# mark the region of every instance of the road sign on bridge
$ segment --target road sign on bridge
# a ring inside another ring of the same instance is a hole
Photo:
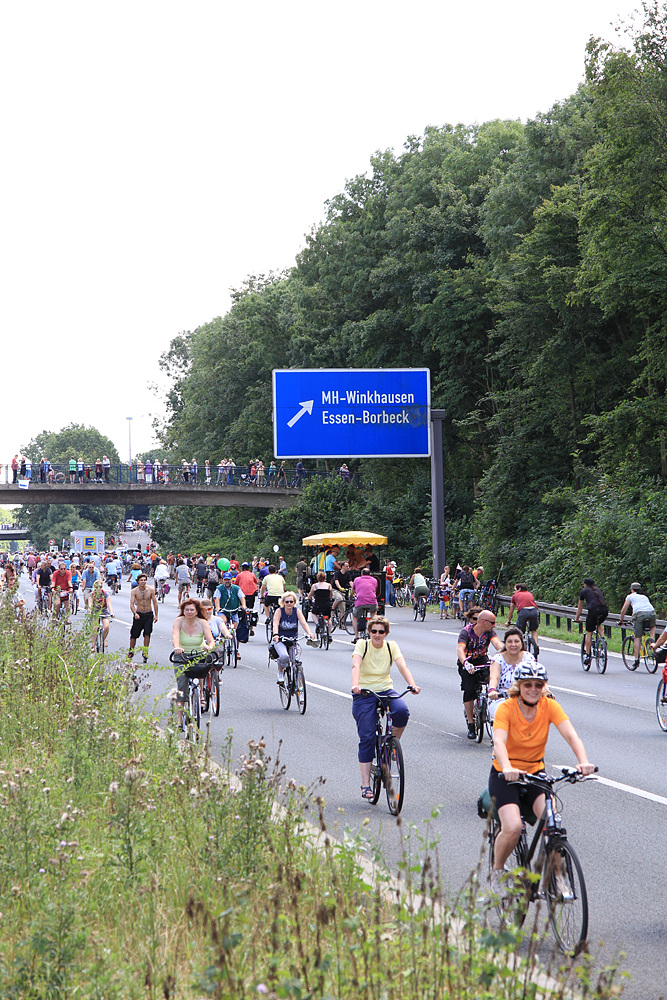
[[[304,370],[273,370],[274,428],[274,453],[277,458],[377,457],[427,457],[431,450],[430,405],[430,373],[428,369],[304,369]]]

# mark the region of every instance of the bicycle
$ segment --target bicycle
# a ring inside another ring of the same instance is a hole
[[[409,589],[407,584],[401,576],[395,576],[393,581],[395,601],[398,607],[403,607],[409,599]]]
[[[331,635],[329,631],[330,613],[320,613],[317,615],[316,630],[316,638],[319,643],[320,648],[328,650],[331,642]]]
[[[104,632],[104,619],[106,616],[101,616],[98,623],[95,640],[95,653],[104,653],[106,650],[106,638]]]
[[[530,618],[522,623],[522,631],[524,639],[524,646],[525,650],[537,658],[539,650],[537,644],[533,638],[532,634],[532,630],[530,626]],[[539,615],[538,618],[538,625],[539,623]]]
[[[405,787],[405,773],[403,753],[400,741],[392,735],[392,723],[390,702],[402,697],[414,688],[408,686],[407,690],[398,695],[382,695],[363,688],[361,695],[374,695],[377,703],[375,754],[370,773],[370,784],[372,796],[368,801],[374,805],[378,802],[382,784],[385,788],[389,812],[396,817],[400,812],[403,804]],[[383,716],[385,720],[383,729]]]
[[[218,717],[220,712],[220,672],[224,669],[222,666],[212,665],[204,679],[203,690],[204,705],[201,708],[201,712],[205,713],[212,709],[214,717]],[[216,649],[216,655],[219,661],[220,655],[220,650]]]
[[[284,643],[289,655],[289,663],[284,667],[283,681],[278,684],[281,703],[284,710],[288,710],[294,696],[301,716],[305,714],[307,705],[307,692],[304,672],[300,658],[301,650],[298,639],[286,637],[281,637],[280,641]],[[273,660],[277,658],[277,654],[272,655],[273,644],[269,648],[269,668]]]
[[[568,956],[576,956],[585,946],[588,928],[588,899],[582,867],[561,823],[562,804],[552,787],[563,781],[574,784],[580,781],[597,780],[591,777],[585,777],[573,768],[562,767],[560,777],[552,777],[543,772],[523,775],[519,783],[538,787],[545,794],[546,800],[542,815],[537,822],[532,841],[529,846],[524,811],[522,807],[522,831],[518,842],[511,856],[510,872],[516,873],[514,903],[516,907],[515,920],[519,926],[524,923],[529,903],[546,899],[550,924],[559,948]],[[495,842],[501,827],[494,808],[488,810],[488,852],[489,876],[493,870]],[[480,816],[484,816],[485,809],[479,807]],[[533,870],[531,864],[537,852]]]
[[[157,594],[157,601],[164,603],[165,595],[165,579],[160,579],[158,583]]]
[[[427,597],[422,595],[415,600],[414,609],[414,620],[419,619],[424,622],[427,608]]]
[[[667,732],[667,668],[663,667],[662,677],[659,682],[656,694],[656,710],[659,726],[665,732]]]
[[[357,632],[358,638],[366,639],[370,638],[367,630],[368,614],[364,611],[357,619]],[[354,636],[353,607],[346,611],[343,624],[348,634]]]
[[[215,651],[206,650],[202,652],[185,653],[179,653],[174,650],[170,655],[170,662],[176,664],[187,664],[183,670],[188,682],[188,694],[187,701],[181,705],[182,717],[181,727],[187,739],[196,744],[201,741],[201,702],[199,680],[207,677],[211,669],[217,662],[217,655]]]
[[[597,672],[601,674],[605,673],[607,665],[608,656],[607,643],[605,637],[600,635],[596,629],[591,636],[591,645],[590,660],[588,658],[585,647],[586,634],[582,637],[580,654],[581,658],[582,667],[585,672],[589,671],[593,661],[595,661]]]
[[[223,648],[223,662],[226,661],[229,666],[237,667],[238,659],[238,643],[235,631],[230,623],[227,624],[230,632],[230,636],[224,640]]]
[[[489,704],[488,693],[488,668],[480,668],[487,669],[486,679],[481,679],[476,695],[473,702],[473,721],[475,728],[475,742],[482,743],[485,731],[492,742],[493,740],[493,720],[490,715],[488,708]]]
[[[639,666],[639,662],[643,661],[647,671],[652,674],[656,672],[658,665],[648,632],[644,630],[640,641],[639,660],[635,662],[634,647],[634,634],[627,635],[622,646],[622,655],[625,666],[628,670],[633,671]],[[644,623],[644,629],[648,622],[648,618]]]
[[[70,597],[71,611],[71,615],[76,615],[78,611],[79,607],[78,587],[73,589],[73,591]]]
[[[46,586],[39,586],[37,594],[37,607],[40,614],[48,614],[51,609],[51,588]]]
[[[117,576],[113,575],[107,578],[107,585],[109,589],[114,596],[118,593],[118,580]]]
[[[53,477],[52,481],[54,484],[61,485],[66,482],[66,475],[62,472],[56,472]]]

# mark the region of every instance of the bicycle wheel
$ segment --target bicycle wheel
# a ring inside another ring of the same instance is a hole
[[[478,744],[482,742],[484,734],[484,706],[481,694],[478,694],[473,703],[473,721],[475,729],[475,740]]]
[[[607,668],[607,640],[603,637],[598,636],[598,640],[595,644],[595,668],[599,674],[603,674]]]
[[[586,663],[585,639],[585,635],[583,635],[581,643],[581,649],[580,651],[582,667],[584,671],[588,672],[590,669],[590,660]]]
[[[216,669],[211,671],[210,678],[211,687],[210,694],[210,702],[214,716],[218,718],[220,711],[220,682],[218,670]]]
[[[66,479],[65,474],[60,472],[54,474],[54,483],[60,485],[65,483]]]
[[[419,604],[419,610],[420,620],[424,622],[425,618],[427,607],[427,603],[426,598],[421,597]]]
[[[530,631],[526,631],[524,635],[526,651],[534,656],[538,655],[537,654],[537,646],[534,640]]]
[[[549,911],[549,917],[553,932],[560,949],[569,956],[576,956],[585,946],[588,927],[588,905],[586,888],[582,868],[574,850],[566,840],[562,840],[550,843],[548,850],[543,878],[543,883]]]
[[[654,652],[648,643],[648,640],[643,640],[643,657],[645,666],[648,672],[652,674],[656,672],[658,665]]]
[[[291,671],[289,665],[284,672],[284,676],[283,683],[278,685],[279,689],[280,698],[282,706],[285,710],[289,709],[291,703],[292,689]]]
[[[384,764],[385,772],[385,788],[389,810],[392,815],[398,815],[402,808],[405,784],[405,774],[402,748],[399,740],[392,736],[387,741],[385,745],[385,752],[386,756]]]
[[[273,629],[272,616],[268,616],[265,621],[266,637],[267,643],[270,643],[273,635]]]
[[[405,601],[405,597],[403,588],[399,588],[395,590],[395,599],[397,607],[403,608]]]
[[[638,663],[635,663],[634,656],[634,638],[632,634],[626,636],[622,646],[622,655],[625,666],[628,670],[633,671],[637,669]]]
[[[353,609],[349,609],[345,614],[344,620],[343,624],[346,631],[349,635],[354,635],[354,630],[352,610]]]
[[[197,686],[192,688],[191,695],[192,714],[194,721],[194,731],[193,736],[194,742],[198,742],[200,738],[201,713],[200,696],[198,684]]]
[[[295,695],[298,708],[301,715],[305,715],[307,704],[307,691],[303,667],[299,666],[295,670]]]
[[[419,601],[414,602],[414,615],[413,620],[416,621],[418,617],[419,613]]]
[[[376,760],[371,766],[370,781],[370,786],[372,790],[372,797],[369,801],[374,805],[378,803],[382,784],[381,773],[381,769]]]
[[[238,643],[235,632],[233,632],[232,637],[230,641],[230,662],[233,667],[237,669],[238,659]]]
[[[328,630],[327,624],[325,622],[324,631],[324,640],[323,645],[325,650],[328,650],[331,642],[331,636]]]
[[[527,863],[527,853],[526,836],[524,831],[505,864],[507,895],[504,900],[498,900],[496,907],[498,915],[519,927],[523,926],[532,894],[532,882],[530,878],[530,867]],[[489,877],[493,870],[495,841],[501,829],[499,821],[494,818],[489,830],[489,846],[488,855]]]
[[[667,685],[662,678],[659,682],[656,694],[656,711],[660,728],[667,733]]]

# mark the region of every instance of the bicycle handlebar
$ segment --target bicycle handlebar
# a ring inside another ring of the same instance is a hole
[[[521,774],[518,780],[507,784],[517,784],[532,785],[543,788],[546,787],[550,788],[559,783],[565,781],[569,783],[576,783],[580,781],[593,780],[597,780],[591,775],[583,775],[576,768],[566,767],[561,768],[562,773],[560,777],[551,776],[544,772],[539,772],[536,774]],[[595,766],[594,773],[598,772],[599,768]]]
[[[212,650],[206,649],[202,651],[184,652],[180,653],[175,650],[170,654],[169,659],[172,663],[178,662],[182,663],[184,662],[195,663],[200,661],[204,661],[209,665],[214,665],[218,660],[218,654],[217,650]]]
[[[414,687],[409,685],[405,691],[399,694],[393,695],[385,695],[366,689],[361,689],[360,694],[363,695],[372,695],[379,701],[384,701],[395,700],[402,697],[409,692],[414,693]]]

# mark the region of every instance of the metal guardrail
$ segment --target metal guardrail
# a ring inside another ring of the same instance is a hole
[[[579,622],[575,622],[577,608],[542,602],[536,602],[537,609],[545,616],[545,625],[550,626],[552,616],[556,621],[556,627],[561,629],[561,620],[565,620],[567,632],[573,632],[572,625],[577,625],[579,634],[583,635],[585,623],[586,610],[582,610],[582,618]],[[620,623],[620,614],[610,612],[603,625],[603,629],[607,638],[611,638],[612,628],[620,628],[622,641],[624,642],[627,634],[632,632],[632,619],[626,618],[622,627]],[[508,608],[511,601],[511,596],[505,595],[498,595],[498,603],[500,607]],[[661,631],[667,628],[667,621],[661,620],[656,620],[656,629]]]
[[[146,479],[145,465],[140,480],[137,464],[115,464],[104,468],[86,464],[83,471],[74,473],[72,479],[68,462],[49,465],[48,472],[42,472],[38,466],[32,465],[30,482],[56,485],[54,477],[64,475],[66,484],[92,485],[97,484],[138,484],[165,488],[176,485],[248,486],[259,489],[283,486],[299,488],[320,479],[338,479],[355,486],[361,486],[361,474],[341,474],[339,470],[331,471],[305,469],[300,479],[295,468],[285,468],[285,483],[279,480],[278,472],[271,474],[265,469],[263,479],[251,478],[250,466],[237,466],[231,471],[219,472],[218,467],[211,467],[208,477],[204,466],[198,466],[196,474],[189,471],[186,479],[181,464],[168,465],[165,479],[164,466],[160,467],[159,480],[153,472],[150,479]],[[13,483],[14,475],[10,465],[3,465],[0,470],[4,475],[4,484],[20,486],[18,482]]]

